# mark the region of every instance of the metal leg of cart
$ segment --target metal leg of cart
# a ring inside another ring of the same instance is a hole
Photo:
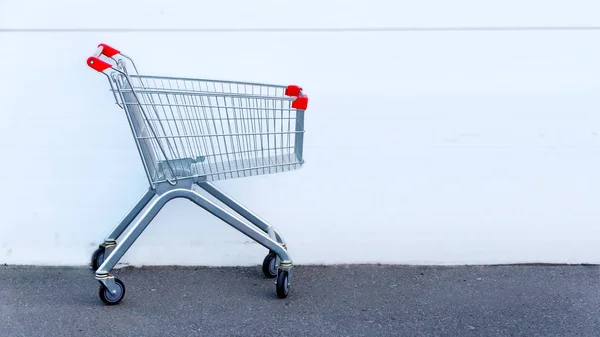
[[[276,291],[279,297],[284,298],[288,295],[291,282],[293,263],[285,248],[279,243],[268,235],[243,222],[219,206],[193,190],[185,188],[175,188],[160,194],[149,206],[135,223],[131,225],[131,229],[123,238],[121,242],[105,259],[96,272],[95,278],[101,283],[99,295],[105,304],[117,304],[124,296],[125,288],[122,282],[109,274],[109,272],[123,256],[157,214],[168,201],[178,198],[188,199],[236,229],[279,256],[281,260],[277,273]]]
[[[251,223],[269,235],[274,240],[283,246],[287,250],[286,244],[283,238],[277,230],[263,219],[220,190],[212,184],[208,182],[198,182],[197,185],[208,193],[243,217]],[[269,278],[274,278],[278,276],[278,271],[282,258],[271,249],[264,259],[262,265],[262,270],[265,276]]]
[[[250,222],[262,230],[283,246],[286,247],[285,242],[280,234],[276,229],[250,210],[245,207],[217,188],[213,184],[206,182],[199,182],[197,185],[223,203],[242,216]]]
[[[128,213],[124,216],[120,222],[105,239],[103,244],[99,245],[98,249],[93,254],[91,260],[92,269],[95,271],[103,262],[106,256],[110,255],[112,251],[117,245],[116,241],[128,227],[139,214],[148,204],[156,194],[156,191],[151,188],[149,188]]]

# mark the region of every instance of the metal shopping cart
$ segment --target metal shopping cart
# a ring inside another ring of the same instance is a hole
[[[287,297],[292,279],[292,261],[283,238],[274,227],[215,187],[211,182],[220,180],[283,172],[298,169],[303,165],[304,116],[308,101],[301,88],[295,85],[285,86],[242,82],[141,75],[130,57],[107,45],[100,43],[95,55],[88,58],[87,65],[107,76],[115,101],[125,112],[150,185],[148,190],[107,237],[92,256],[92,267],[95,271],[95,279],[100,282],[99,296],[104,303],[110,305],[120,303],[125,293],[124,283],[109,273],[166,203],[175,198],[188,199],[268,249],[262,268],[267,277],[276,279],[276,294],[282,298]],[[244,222],[223,207],[194,191],[194,186],[198,186],[249,222]]]

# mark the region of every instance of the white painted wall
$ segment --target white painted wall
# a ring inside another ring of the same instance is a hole
[[[109,43],[135,58],[144,73],[301,84],[311,99],[306,121],[306,167],[291,173],[220,182],[216,184],[277,226],[285,236],[296,263],[375,263],[448,264],[543,262],[600,263],[600,105],[600,31],[317,33],[260,33],[6,32],[0,32],[0,174],[4,179],[0,203],[0,263],[71,265],[87,264],[91,253],[146,188],[146,180],[123,113],[115,106],[105,78],[86,67],[85,61],[99,42]],[[501,1],[456,0],[286,1],[167,1],[89,2],[69,0],[6,1],[0,1],[0,28],[187,28],[525,26],[600,25],[598,1],[505,0]],[[121,261],[135,265],[157,264],[247,265],[261,263],[265,250],[185,200],[169,203]]]

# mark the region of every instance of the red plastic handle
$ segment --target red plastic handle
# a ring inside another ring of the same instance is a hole
[[[285,93],[285,95],[288,96],[295,96],[297,97],[301,95],[302,89],[302,88],[296,85],[290,85],[286,88]]]
[[[305,110],[307,109],[308,101],[308,96],[304,95],[304,96],[299,97],[294,101],[292,103],[292,108],[301,110]]]
[[[292,102],[292,108],[301,110],[305,110],[307,109],[308,101],[308,96],[304,95],[302,92],[302,88],[296,85],[290,85],[286,88],[285,92],[285,96],[295,96],[296,98],[297,99]]]
[[[112,57],[116,55],[120,54],[120,51],[114,48],[103,43],[98,45],[98,49],[95,55],[88,58],[87,61],[88,66],[97,71],[102,72],[110,68],[111,68],[111,64],[110,64],[98,58],[102,55],[108,57]]]
[[[112,57],[116,55],[120,54],[120,51],[103,43],[102,43],[98,45],[98,47],[102,47],[102,50],[101,55],[104,55],[108,57]]]
[[[88,66],[95,70],[99,72],[102,72],[107,69],[111,68],[110,64],[97,58],[92,56],[87,59],[87,62]]]

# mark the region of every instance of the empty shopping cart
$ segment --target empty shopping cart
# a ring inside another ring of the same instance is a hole
[[[88,58],[87,65],[107,76],[116,104],[125,111],[150,186],[147,191],[106,238],[92,256],[92,267],[100,284],[99,296],[104,303],[110,305],[119,303],[125,295],[125,285],[109,273],[166,203],[175,198],[188,199],[268,249],[262,268],[267,277],[276,278],[276,294],[282,298],[288,297],[292,277],[292,261],[283,238],[274,227],[215,187],[213,181],[276,173],[299,169],[303,164],[304,117],[309,99],[298,85],[287,86],[242,82],[141,75],[132,59],[114,48],[100,43],[94,56]],[[198,186],[228,207],[230,211],[196,192],[193,186]],[[249,223],[240,220],[238,216],[245,218]]]

